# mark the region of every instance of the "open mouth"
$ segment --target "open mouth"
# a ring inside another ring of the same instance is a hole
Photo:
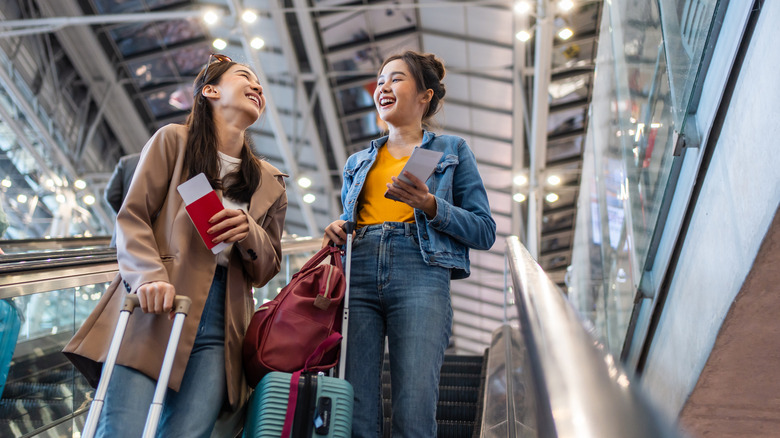
[[[379,101],[379,105],[384,108],[389,106],[395,103],[395,99],[390,97],[382,97]]]
[[[261,103],[259,97],[255,95],[249,94],[245,96],[251,100],[259,107],[261,106]]]

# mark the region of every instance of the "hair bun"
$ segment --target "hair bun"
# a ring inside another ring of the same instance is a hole
[[[426,55],[431,65],[434,69],[437,76],[440,81],[445,77],[446,71],[443,62],[433,54],[428,54]]]

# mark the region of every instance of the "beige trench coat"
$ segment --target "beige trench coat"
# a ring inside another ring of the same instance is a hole
[[[145,146],[127,197],[118,215],[117,251],[119,273],[92,313],[63,351],[93,386],[97,384],[124,297],[146,283],[162,280],[173,284],[177,293],[192,298],[191,310],[185,321],[168,387],[179,390],[216,267],[216,258],[204,244],[187,214],[176,187],[187,179],[187,171],[183,168],[186,128],[181,125],[169,125],[160,129]],[[260,185],[252,196],[246,213],[251,217],[248,237],[233,245],[229,260],[226,291],[225,316],[225,362],[228,402],[234,410],[246,400],[247,389],[242,366],[242,341],[254,309],[251,286],[261,287],[279,272],[281,264],[281,238],[287,203],[283,173],[263,161]],[[130,318],[117,363],[136,369],[157,380],[172,323],[166,315],[145,314],[137,309]]]

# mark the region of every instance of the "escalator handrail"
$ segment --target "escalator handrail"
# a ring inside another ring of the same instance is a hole
[[[630,436],[636,438],[680,437],[679,432],[649,401],[641,392],[637,382],[630,379],[616,358],[586,330],[577,313],[559,289],[514,235],[506,239],[506,251],[516,303],[520,318],[521,332],[528,351],[534,380],[539,387],[537,426],[539,431],[546,431],[539,436],[615,438]]]

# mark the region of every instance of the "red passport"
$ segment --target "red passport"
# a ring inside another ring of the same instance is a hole
[[[177,189],[181,195],[186,205],[186,210],[206,246],[216,255],[230,245],[224,242],[216,244],[211,241],[216,235],[209,235],[206,231],[214,225],[209,223],[209,219],[224,208],[216,193],[209,184],[207,177],[202,173],[179,185]]]

